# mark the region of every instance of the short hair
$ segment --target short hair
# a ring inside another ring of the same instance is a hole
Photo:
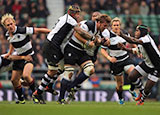
[[[101,13],[97,11],[96,11],[92,13],[91,18],[95,18],[95,20],[101,16]],[[93,14],[95,14],[93,15]],[[94,16],[94,17],[93,17]],[[96,18],[95,17],[96,17]]]
[[[8,13],[7,13],[3,15],[1,19],[1,23],[5,28],[5,24],[4,24],[6,19],[12,19],[15,23],[14,16],[12,14]]]
[[[111,21],[111,17],[109,15],[105,14],[101,14],[99,18],[96,20],[101,22],[99,23],[104,23],[105,22],[110,23]]]
[[[120,23],[121,26],[121,19],[117,17],[115,17],[115,18],[111,20],[111,25],[114,23],[112,22],[119,21]]]

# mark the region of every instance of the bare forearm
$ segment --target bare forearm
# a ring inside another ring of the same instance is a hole
[[[8,55],[9,53],[11,55],[14,50],[14,46],[13,48],[12,44],[10,44],[9,49]]]
[[[108,60],[110,60],[110,56],[109,55],[107,51],[106,53],[106,50],[102,48],[101,49],[101,54]]]
[[[80,33],[75,32],[74,34],[76,38],[80,41],[85,44],[87,41],[87,40],[83,38],[83,37],[78,34]]]
[[[121,50],[124,50],[128,52],[133,53],[133,52],[132,48],[127,48],[125,47]]]
[[[88,33],[88,32],[84,30],[79,27],[76,26],[74,29],[76,32],[84,38],[87,39],[92,39],[93,36]]]
[[[22,56],[10,55],[8,58],[8,59],[13,61],[18,60],[23,60],[24,58],[24,56]]]
[[[134,44],[142,44],[142,41],[132,37],[129,37],[123,34],[121,34],[122,39],[123,38],[128,42]]]
[[[35,33],[47,33],[51,32],[51,30],[46,28],[34,28]]]

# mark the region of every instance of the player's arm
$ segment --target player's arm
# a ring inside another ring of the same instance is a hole
[[[138,47],[136,46],[132,48],[128,48],[122,43],[118,43],[118,47],[122,50],[124,50],[133,54],[135,54],[139,57],[142,58],[142,55],[138,49]]]
[[[11,43],[9,46],[9,51],[8,52],[4,57],[4,58],[8,58],[12,53],[14,50],[14,48]]]
[[[51,30],[46,28],[34,28],[34,33],[47,33],[51,32]]]
[[[121,30],[120,35],[120,36],[126,40],[128,42],[134,44],[143,44],[143,41],[132,37],[127,36],[124,34],[123,33]]]
[[[117,46],[122,50],[124,50],[128,52],[133,53],[133,48],[127,48],[124,44],[119,42]]]
[[[115,57],[111,57],[108,53],[104,48],[101,48],[100,51],[103,56],[108,60],[113,63],[115,63],[117,61]]]
[[[95,45],[93,41],[89,41],[83,38],[79,33],[75,32],[74,31],[74,36],[80,41],[87,46],[92,47]]]
[[[6,59],[12,60],[10,61],[21,60],[32,61],[33,60],[31,56],[30,55],[24,56],[11,55]]]
[[[83,38],[92,40],[92,39],[95,37],[91,35],[86,31],[79,27],[81,26],[77,25],[74,27],[74,29],[77,33],[83,37]]]

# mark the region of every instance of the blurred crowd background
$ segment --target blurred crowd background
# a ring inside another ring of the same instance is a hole
[[[113,18],[117,16],[117,17],[121,18],[122,22],[122,26],[125,30],[126,29],[133,37],[135,28],[137,25],[144,24],[150,27],[150,33],[156,42],[157,45],[160,49],[160,0],[64,0],[64,13],[65,13],[68,6],[72,4],[76,4],[79,5],[82,11],[80,20],[84,20],[92,18],[91,17],[92,12],[97,11],[108,14],[109,15]],[[47,2],[50,0],[0,0],[0,18],[3,14],[8,13],[14,14],[17,25],[22,26],[46,27],[47,27],[47,18],[52,12],[54,15],[54,11],[50,11],[50,10],[47,6]],[[90,79],[93,88],[97,88],[100,87],[100,81],[110,80],[114,80],[113,79],[110,73],[110,68],[109,63],[104,57],[99,54],[98,59],[95,65],[96,69],[96,74],[93,75]],[[45,72],[47,68],[42,55],[42,49],[43,43],[46,38],[46,34],[41,34],[37,35],[34,35],[30,36],[33,46],[34,50],[36,53],[36,60],[35,70],[34,72],[38,73],[42,72],[43,74],[43,69]],[[5,31],[1,24],[0,26],[0,54],[4,54],[8,52],[9,45],[5,37]],[[141,60],[132,55],[131,55],[133,59],[134,59],[136,64],[140,62]],[[0,79],[5,79],[2,77],[0,77]]]

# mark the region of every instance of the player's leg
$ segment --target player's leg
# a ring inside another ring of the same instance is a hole
[[[33,93],[35,90],[35,85],[34,80],[31,76],[33,69],[33,64],[31,63],[27,63],[24,67],[23,71],[23,75],[22,75],[24,79],[24,80],[28,82],[29,86]]]
[[[74,69],[73,65],[67,65],[69,64],[65,65],[64,69],[65,68],[64,74],[63,72],[63,77],[61,81],[60,95],[58,101],[59,104],[65,104],[64,99],[65,93],[71,82],[72,77],[74,73]]]
[[[46,74],[42,77],[41,83],[38,88],[34,93],[34,96],[37,97],[37,98],[40,102],[41,104],[45,104],[42,94],[47,85],[49,85],[49,84],[54,76],[57,74],[58,66],[59,65],[57,65],[59,61],[63,58],[63,54],[62,54],[60,49],[57,49],[57,47],[55,47],[47,40],[46,40],[43,46],[43,55],[46,61],[48,66],[48,70]]]
[[[53,87],[53,85],[57,79],[59,75],[61,75],[64,71],[64,59],[62,59],[59,63],[59,70],[58,68],[57,73],[58,74],[54,75],[54,78],[53,76],[49,84],[46,86],[45,91],[48,92],[49,92],[54,95],[58,95],[58,93]]]
[[[13,85],[15,91],[18,97],[17,105],[18,103],[23,104],[25,103],[25,101],[23,96],[22,87],[20,82],[21,74],[22,76],[22,71],[18,70],[20,71],[14,70],[13,69],[12,74],[11,81]]]
[[[76,86],[80,84],[91,76],[95,71],[93,62],[91,60],[87,60],[89,61],[85,61],[82,65],[81,63],[81,66],[83,70],[82,71],[78,76],[79,77],[75,77],[77,78],[72,82],[70,88],[69,86],[69,90],[70,90]]]
[[[137,105],[143,105],[144,103],[145,98],[149,96],[151,94],[151,90],[154,85],[156,84],[159,79],[157,76],[158,76],[158,75],[155,71],[153,75],[153,73],[148,75],[148,79],[146,83],[143,91],[142,91],[140,100],[137,102]]]
[[[53,77],[57,72],[57,70],[48,70],[47,72],[43,77],[41,81],[41,83],[38,88],[33,94],[33,96],[39,100],[40,104],[46,104],[43,98],[42,94],[47,85],[49,84],[52,79],[52,75]]]
[[[35,82],[33,78],[31,76],[33,70],[33,66],[34,67],[32,63],[28,63],[26,64],[25,65],[23,71],[23,75],[22,75],[25,81],[27,81],[27,82],[29,86],[32,91],[33,94],[35,91]],[[34,103],[38,103],[38,101],[32,94],[32,96]]]
[[[82,69],[83,69],[80,73],[71,84],[69,88],[68,87],[68,91],[69,93],[66,101],[69,102],[71,100],[75,100],[75,96],[74,96],[77,91],[78,90],[74,90],[78,88],[79,88],[80,84],[90,77],[95,71],[94,69],[94,65],[91,60],[89,60],[81,64]]]
[[[116,84],[117,84],[116,89],[119,99],[119,104],[124,104],[124,100],[122,95],[123,91],[123,83],[124,85],[123,75],[117,76],[119,75],[115,76]]]
[[[143,83],[142,82],[140,78],[140,77],[144,76],[142,77],[148,76],[148,72],[149,74],[152,70],[153,72],[153,68],[149,68],[143,61],[141,64],[137,65],[134,69],[129,75],[129,79],[134,86],[135,84],[135,88],[138,88],[140,90],[141,94],[144,89]],[[138,98],[134,100],[138,101],[137,100]]]
[[[132,64],[130,64],[124,67],[125,72],[129,75],[134,69],[134,65]],[[135,86],[136,85],[134,85],[131,83],[130,82],[131,87],[130,87],[129,91],[131,94],[134,100],[135,100],[136,97],[137,99],[137,95],[135,91],[134,92]]]
[[[143,83],[142,82],[140,78],[142,76],[135,68],[129,75],[129,79],[131,82],[135,87],[136,88],[138,88],[140,92],[141,92],[139,96],[140,96],[142,92],[144,89]],[[138,97],[134,100],[136,101],[140,98]]]

